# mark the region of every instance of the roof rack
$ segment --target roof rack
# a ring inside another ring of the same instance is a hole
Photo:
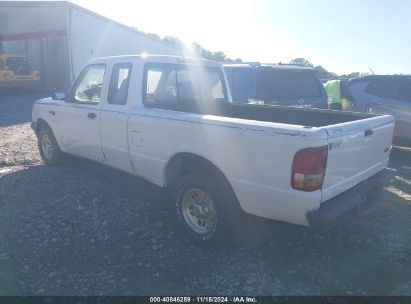
[[[234,65],[249,65],[254,66],[258,67],[256,66],[261,66],[261,63],[259,62],[226,62],[223,64]]]
[[[296,64],[292,63],[285,63],[279,62],[278,65],[291,66],[307,67],[309,67],[313,68],[314,67],[310,66],[302,64],[294,63]]]
[[[240,65],[242,63],[243,64],[247,64],[252,65],[259,66],[262,64],[259,62],[240,62]]]

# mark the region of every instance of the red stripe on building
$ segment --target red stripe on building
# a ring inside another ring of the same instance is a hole
[[[61,30],[57,31],[37,32],[31,33],[27,33],[8,35],[1,35],[1,40],[6,41],[15,41],[24,40],[41,39],[52,38],[63,37],[67,37],[67,31],[65,30]]]

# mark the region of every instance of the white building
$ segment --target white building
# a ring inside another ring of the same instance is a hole
[[[137,54],[146,53],[150,54],[179,55],[180,51],[160,40],[148,36],[142,33],[69,2],[61,1],[0,1],[0,37],[4,52],[20,55],[26,55],[31,68],[40,71],[42,87],[47,90],[58,87],[69,87],[83,67],[90,59],[105,56]]]

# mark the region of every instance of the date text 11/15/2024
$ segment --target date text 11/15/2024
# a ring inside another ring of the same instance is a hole
[[[232,297],[222,296],[215,297],[209,296],[185,297],[178,297],[172,296],[174,297],[150,297],[150,303],[256,303],[258,302],[255,297],[241,296],[230,296]]]

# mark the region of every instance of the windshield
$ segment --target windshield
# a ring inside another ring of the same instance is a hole
[[[226,68],[229,80],[230,88],[234,102],[246,102],[250,98],[257,98],[266,101],[274,101],[278,99],[293,99],[319,97],[322,96],[322,91],[317,77],[314,71],[298,69],[292,70],[265,68]]]
[[[8,69],[13,71],[15,75],[29,75],[30,73],[30,69],[26,58],[22,57],[8,57],[6,60],[6,64],[8,68]]]

